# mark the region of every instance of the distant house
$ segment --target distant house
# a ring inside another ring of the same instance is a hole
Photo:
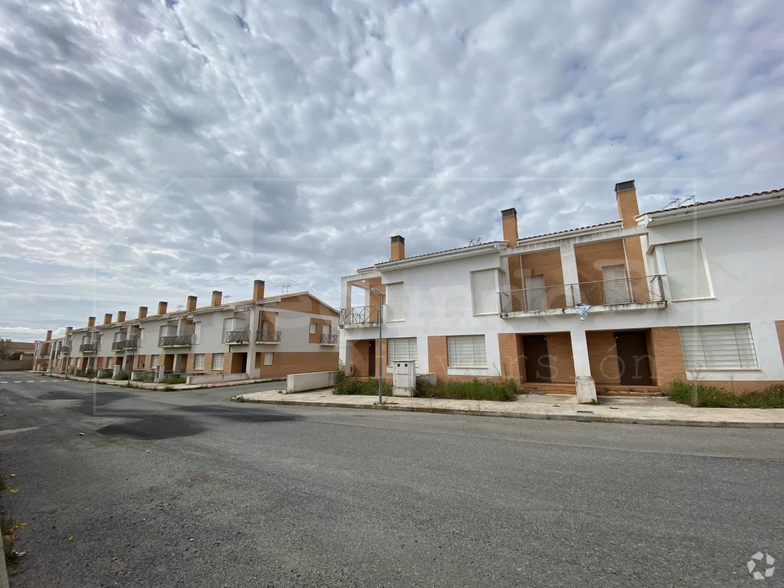
[[[28,370],[32,368],[35,349],[35,343],[19,342],[8,340],[0,340],[0,370]]]
[[[248,378],[275,378],[297,373],[335,370],[338,362],[338,311],[307,292],[265,296],[265,283],[259,279],[254,283],[252,299],[225,304],[221,291],[213,291],[209,306],[197,307],[197,296],[189,296],[183,310],[169,311],[167,302],[159,302],[156,314],[149,316],[147,307],[140,307],[136,318],[128,319],[126,311],[120,311],[114,321],[111,314],[106,314],[102,324],[96,326],[95,317],[89,317],[87,326],[68,330],[64,337],[41,348],[42,356],[37,358],[36,365],[71,374],[88,370],[120,370],[126,372],[154,372],[162,365],[166,375],[244,375]]]
[[[779,259],[784,246],[784,189],[640,214],[634,180],[614,186],[620,220],[543,235],[519,237],[516,209],[501,211],[503,240],[406,258],[404,237],[392,237],[390,259],[341,278],[340,357],[354,376],[376,376],[380,353],[384,377],[390,377],[394,360],[416,361],[418,373],[435,373],[439,382],[464,378],[511,379],[540,391],[577,393],[579,401],[594,401],[597,391],[656,391],[676,380],[707,382],[741,390],[784,381],[784,312],[778,293],[784,291],[784,276]],[[377,342],[379,322],[383,322],[381,349]]]

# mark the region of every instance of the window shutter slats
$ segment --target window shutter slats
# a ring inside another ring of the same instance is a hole
[[[668,279],[673,300],[693,299],[711,297],[710,288],[702,252],[701,240],[692,240],[683,242],[664,244],[663,248]]]
[[[387,304],[387,321],[400,321],[404,320],[404,296],[403,283],[388,284],[386,288]]]
[[[496,270],[486,270],[471,273],[473,304],[473,315],[486,314],[493,314],[498,312],[497,304],[496,283],[495,276]]]
[[[391,364],[396,361],[417,361],[417,338],[394,338],[387,340],[388,344],[388,363]]]
[[[691,370],[706,369],[758,369],[758,364],[749,323],[748,324],[716,325],[693,327],[680,327],[681,342],[686,368]]]
[[[487,363],[486,358],[485,338],[483,334],[474,336],[461,336],[447,337],[448,367],[457,367],[470,368],[472,367],[485,368]]]

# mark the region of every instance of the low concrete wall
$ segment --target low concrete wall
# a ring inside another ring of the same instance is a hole
[[[320,372],[296,374],[291,374],[287,376],[286,394],[328,388],[334,386],[337,373],[335,370],[330,372]]]
[[[220,382],[225,382],[240,381],[249,379],[247,373],[243,373],[239,374],[222,374],[202,375],[186,376],[186,383],[190,385],[199,384],[206,384]]]
[[[27,371],[32,370],[33,364],[33,358],[28,359],[14,360],[0,360],[0,371]]]

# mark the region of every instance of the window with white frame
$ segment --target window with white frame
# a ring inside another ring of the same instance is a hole
[[[404,321],[404,286],[402,282],[401,283],[389,284],[386,287],[386,322]]]
[[[312,334],[316,334],[317,332],[317,323],[313,322],[310,323],[310,328],[309,333]]]
[[[194,327],[194,332],[193,343],[197,345],[200,341],[201,327],[201,322],[195,322]]]
[[[158,366],[159,359],[159,355],[152,355],[151,358],[151,369],[155,370]]]
[[[410,338],[391,338],[387,340],[387,362],[390,366],[396,361],[417,361],[417,340],[414,336]]]
[[[754,346],[750,324],[731,324],[729,325],[716,325],[680,328],[680,337],[686,369],[691,370],[713,370],[758,369],[758,363]]]
[[[212,364],[211,369],[214,371],[219,371],[223,370],[223,366],[224,362],[223,353],[215,353],[212,357]]]
[[[694,240],[665,244],[660,246],[663,250],[667,274],[672,300],[684,300],[710,298],[712,294],[706,267],[701,240]]]
[[[477,271],[471,273],[471,286],[473,305],[473,314],[478,315],[497,314],[498,310],[496,287],[496,270],[492,269],[490,270]]]
[[[195,354],[194,357],[194,370],[200,370],[198,371],[204,370],[205,359],[205,355],[203,354]]]
[[[486,368],[487,364],[486,356],[485,335],[472,335],[470,336],[452,336],[447,338],[448,367],[455,368]]]
[[[266,366],[273,365],[273,360],[274,354],[271,352],[266,352],[264,353],[263,364]]]

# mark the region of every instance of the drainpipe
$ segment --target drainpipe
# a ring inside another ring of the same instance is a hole
[[[376,288],[371,288],[371,292],[379,296],[379,307],[378,312],[379,332],[378,347],[379,365],[378,374],[379,386],[378,390],[379,396],[379,405],[383,405],[383,396],[382,392],[383,388],[382,357],[382,306],[384,294]]]

